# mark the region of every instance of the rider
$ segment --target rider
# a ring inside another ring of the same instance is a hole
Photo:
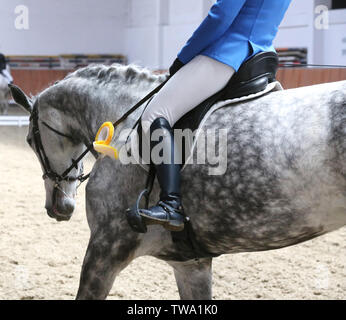
[[[291,0],[217,0],[204,20],[184,46],[169,70],[170,74],[169,80],[148,105],[143,114],[141,120],[142,129],[146,136],[151,135],[155,130],[160,129],[164,132],[160,141],[150,141],[150,151],[160,142],[165,150],[165,145],[171,150],[169,162],[157,163],[154,158],[154,153],[151,152],[151,159],[155,166],[158,180],[161,189],[160,200],[156,205],[147,209],[140,209],[140,214],[151,224],[160,224],[170,230],[181,231],[184,227],[184,214],[181,200],[180,185],[180,164],[174,162],[173,126],[183,115],[214,94],[224,88],[232,76],[239,68],[243,62],[257,53],[265,51],[275,51],[272,42]]]
[[[6,80],[8,84],[11,84],[13,81],[13,79],[10,73],[10,70],[8,64],[7,65],[5,57],[1,52],[0,54],[0,75],[2,75]]]

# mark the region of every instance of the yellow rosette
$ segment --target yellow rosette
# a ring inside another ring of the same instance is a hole
[[[118,159],[118,154],[117,150],[113,147],[109,145],[112,140],[114,133],[114,127],[112,123],[110,122],[104,122],[99,129],[96,135],[95,140],[93,143],[93,146],[96,151],[100,153],[108,156],[115,159]]]

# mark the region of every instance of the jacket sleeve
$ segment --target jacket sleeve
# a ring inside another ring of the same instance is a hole
[[[185,64],[187,63],[197,55],[204,49],[223,35],[233,22],[236,17],[247,0],[218,0],[211,8],[207,16],[195,31],[192,36],[187,42],[178,55],[178,59]]]

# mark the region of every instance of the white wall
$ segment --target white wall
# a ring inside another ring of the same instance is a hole
[[[125,52],[128,58],[129,62],[134,63],[151,68],[159,68],[161,64],[162,25],[167,22],[168,0],[127,0],[127,10],[128,14],[126,23],[125,36]]]
[[[126,30],[126,41],[125,50],[129,57],[129,62],[135,62],[148,67],[164,69],[169,67],[182,47],[207,14],[214,0],[129,0],[128,14],[130,22]],[[275,47],[306,47],[308,51],[308,62],[318,64],[346,64],[346,12],[341,10],[330,11],[330,24],[328,30],[320,30],[316,28],[316,20],[319,14],[315,12],[315,8],[320,4],[331,7],[331,0],[293,0],[280,27],[274,43]]]
[[[160,69],[169,67],[175,58],[178,52],[196,28],[207,14],[214,0],[128,0],[128,21],[125,34],[125,51],[128,56],[129,62],[133,62],[151,68],[156,68]]]
[[[154,69],[161,69],[169,67],[182,47],[195,29],[205,17],[209,9],[216,0],[1,0],[0,19],[0,52],[10,55],[52,55],[74,53],[93,54],[109,53],[126,55],[129,61]],[[314,9],[317,4],[325,4],[329,6],[331,0],[293,0],[279,31],[274,43],[277,47],[307,47],[309,52],[308,63],[346,64],[346,10],[335,10],[330,12],[330,25],[328,30],[316,30],[314,23],[316,16]],[[26,5],[29,10],[29,30],[17,30],[14,25],[16,15],[14,11],[15,7],[21,4]]]
[[[318,52],[321,52],[320,63],[327,64],[331,64],[346,65],[346,9],[332,10],[329,17],[330,24],[329,28],[320,32],[321,43],[323,44]]]
[[[168,23],[163,27],[162,34],[162,51],[161,68],[168,68],[172,63],[183,46],[206,16],[210,8],[214,1],[212,0],[192,0],[188,1],[182,0],[169,0]]]
[[[11,55],[51,55],[73,53],[83,53],[87,54],[100,53],[124,53],[124,22],[126,18],[125,4],[127,0],[5,0],[1,0],[0,21],[0,52]],[[29,30],[17,30],[15,27],[15,20],[18,15],[14,11],[17,5],[25,5],[29,11]]]
[[[278,47],[308,47],[308,63],[315,64],[333,64],[346,65],[346,9],[338,10],[330,10],[328,14],[328,28],[326,29],[316,27],[319,15],[315,10],[318,5],[324,5],[331,9],[331,0],[305,0],[303,1],[293,0],[280,27],[278,34],[273,44]]]
[[[293,0],[290,5],[284,19],[281,24],[276,38],[274,41],[274,47],[306,47],[308,50],[308,60],[311,61],[313,60],[313,22],[314,0],[307,0],[301,1]]]

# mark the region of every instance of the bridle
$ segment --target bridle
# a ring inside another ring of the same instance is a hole
[[[44,170],[43,179],[49,179],[55,182],[54,187],[54,192],[56,188],[62,191],[60,186],[60,182],[65,181],[69,182],[80,181],[79,185],[89,178],[90,174],[84,175],[83,172],[79,175],[75,176],[69,176],[69,173],[74,169],[78,169],[78,164],[93,147],[92,145],[88,146],[84,152],[76,159],[71,159],[72,164],[61,174],[59,174],[52,169],[49,159],[46,153],[43,145],[38,123],[39,119],[38,108],[36,104],[34,104],[32,112],[31,111],[30,122],[32,119],[33,131],[33,135],[35,147],[41,164],[42,164]],[[135,105],[129,110],[119,119],[113,123],[114,127],[115,127],[122,122],[133,112],[137,109],[145,102],[148,100],[163,87],[168,80],[163,82]],[[67,138],[73,141],[73,137],[60,132],[52,127],[42,120],[39,121],[53,132],[59,135]],[[138,119],[135,125],[139,122],[140,119]]]
[[[41,135],[39,128],[39,118],[38,109],[36,105],[34,105],[30,118],[30,121],[32,121],[33,129],[33,139],[36,151],[38,155],[39,159],[44,171],[44,173],[42,177],[44,180],[49,179],[55,183],[54,188],[60,189],[60,182],[65,181],[69,182],[73,182],[78,180],[81,183],[88,178],[82,173],[77,176],[70,176],[69,174],[74,168],[78,170],[78,164],[80,160],[76,161],[77,160],[72,159],[72,164],[61,174],[59,174],[53,170],[50,162],[43,145]],[[58,131],[50,126],[44,121],[40,120],[42,124],[55,133],[59,135],[67,138],[73,141],[73,137],[67,135]]]

